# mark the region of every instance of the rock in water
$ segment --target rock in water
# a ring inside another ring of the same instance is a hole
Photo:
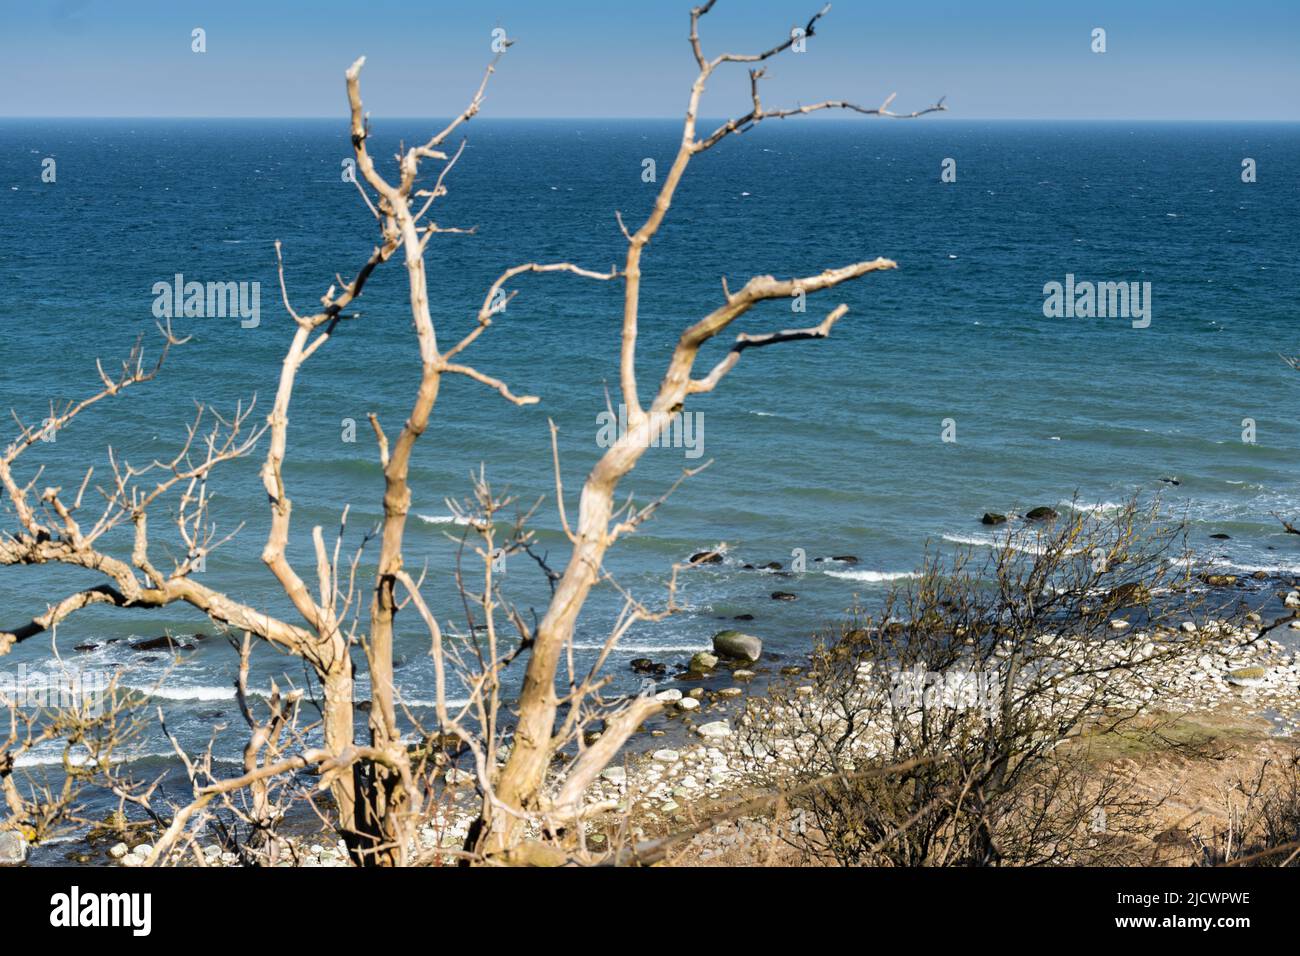
[[[0,835],[0,865],[19,865],[26,862],[28,849],[27,841],[23,835],[15,831],[2,831]]]
[[[723,630],[713,636],[713,650],[719,657],[752,662],[759,660],[762,652],[762,641],[758,637],[735,630]]]
[[[168,635],[164,635],[156,638],[139,641],[128,645],[134,651],[159,651],[163,650],[180,651],[193,651],[195,645],[183,642]]]
[[[1219,574],[1205,574],[1200,577],[1204,583],[1212,587],[1227,587],[1235,585],[1237,577],[1233,575]]]
[[[717,666],[719,659],[714,655],[704,651],[695,653],[690,660],[688,668],[691,673],[698,674],[704,674],[710,672]]]
[[[797,600],[797,595],[793,593],[784,591],[775,591],[771,593],[771,599],[782,601],[793,601]]]
[[[1007,520],[1006,515],[998,513],[986,512],[981,519],[981,523],[985,525],[995,525],[1004,524]]]
[[[1117,608],[1123,608],[1147,605],[1151,598],[1150,590],[1142,582],[1129,582],[1111,589],[1107,594],[1106,600],[1115,604]]]
[[[667,665],[655,662],[648,658],[636,658],[630,662],[629,666],[634,672],[659,677],[667,676]]]
[[[722,563],[724,559],[722,553],[717,551],[706,551],[696,553],[691,556],[689,560],[690,564],[715,564]]]
[[[1059,513],[1052,508],[1044,506],[1032,508],[1024,517],[1028,521],[1048,521],[1058,519]]]

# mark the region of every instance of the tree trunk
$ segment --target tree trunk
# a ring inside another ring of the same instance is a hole
[[[379,866],[392,864],[391,854],[384,848],[394,843],[394,836],[386,831],[384,815],[376,811],[382,802],[375,799],[375,775],[371,762],[358,760],[334,778],[329,788],[335,803],[341,833],[352,861],[359,866]],[[324,695],[323,730],[325,746],[328,752],[335,755],[344,753],[353,747],[355,742],[353,692],[354,685],[350,658],[345,656],[321,677]]]

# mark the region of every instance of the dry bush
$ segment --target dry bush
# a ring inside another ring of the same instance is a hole
[[[123,776],[122,760],[132,752],[146,726],[143,697],[120,687],[120,675],[87,674],[61,660],[56,652],[40,671],[21,670],[16,678],[0,672],[0,803],[8,814],[0,816],[0,831],[14,831],[25,843],[36,844],[64,835],[73,828],[96,824],[84,815],[80,799],[89,787],[106,788],[119,798],[119,807],[127,802],[138,803],[149,789]],[[24,766],[29,758],[37,761],[33,767]]]
[[[744,744],[764,785],[801,793],[790,804],[805,814],[791,838],[811,853],[847,864],[950,866],[1131,862],[1135,835],[1160,799],[1142,796],[1124,777],[1097,767],[1080,735],[1135,732],[1158,733],[1148,718],[1176,667],[1203,642],[1169,626],[1197,609],[1193,570],[1180,529],[1159,526],[1155,511],[1132,504],[1108,518],[1077,512],[1044,526],[1009,529],[985,562],[975,563],[970,552],[928,559],[918,577],[889,598],[881,614],[845,625],[832,641],[819,643],[804,687],[784,688],[751,703],[744,722]],[[1111,622],[1122,612],[1131,626],[1120,635]]]
[[[1226,823],[1200,827],[1193,837],[1204,865],[1300,867],[1300,757],[1293,756],[1278,768],[1266,761],[1250,779],[1242,779],[1222,791],[1222,806]]]

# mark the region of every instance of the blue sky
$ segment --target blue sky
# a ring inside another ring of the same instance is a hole
[[[323,0],[4,0],[0,53],[7,68],[1,116],[341,116],[344,110],[342,71],[360,53],[368,58],[362,87],[375,116],[442,116],[462,108],[489,57],[490,31],[500,24],[516,40],[491,88],[485,115],[501,117],[640,117],[680,115],[695,68],[687,43],[689,0],[370,0],[363,4]],[[1079,2],[1024,0],[894,2],[837,0],[806,52],[773,62],[764,97],[770,107],[837,97],[873,105],[897,90],[897,109],[921,107],[946,94],[954,116],[970,118],[1154,119],[1300,119],[1300,1],[1264,0],[1248,3],[1158,0]],[[706,52],[752,52],[774,43],[814,12],[821,0],[720,0],[701,28]],[[712,83],[705,115],[727,115],[745,107],[745,68],[734,67]],[[207,53],[191,53],[191,29],[206,30]],[[1091,30],[1106,29],[1107,53],[1091,52]]]

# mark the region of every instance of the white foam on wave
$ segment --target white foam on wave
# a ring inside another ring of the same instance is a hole
[[[874,583],[885,583],[899,580],[912,579],[919,576],[917,572],[890,572],[867,570],[847,570],[843,571],[825,571],[827,576],[836,578]]]
[[[60,745],[49,750],[25,753],[17,757],[14,762],[16,767],[62,766],[65,758],[63,747]],[[163,759],[175,757],[175,751],[153,751],[129,755],[116,755],[108,762],[113,766],[120,766],[147,759]],[[66,755],[68,764],[78,767],[90,765],[91,761],[89,753],[74,751]]]
[[[437,705],[434,699],[424,699],[403,697],[399,695],[399,702],[409,707],[418,707],[422,708],[435,709]],[[457,709],[470,703],[469,699],[448,699],[445,705],[450,709]]]
[[[951,543],[979,547],[998,548],[1009,547],[1011,550],[1027,554],[1042,555],[1047,548],[1040,544],[1023,540],[1012,536],[1009,542],[1006,537],[952,534],[943,534],[942,539]]]
[[[944,534],[941,538],[951,543],[974,546],[992,547],[1001,545],[1001,540],[996,540],[990,536],[969,535],[957,534]]]
[[[1300,565],[1254,565],[1228,560],[1222,560],[1213,562],[1216,567],[1222,567],[1248,574],[1252,574],[1261,571],[1273,575],[1291,575],[1300,574]]]
[[[154,698],[177,701],[210,701],[235,699],[236,693],[233,686],[194,686],[188,687],[166,686],[154,686],[144,687],[127,685],[126,688]],[[268,696],[255,690],[249,693],[258,696]]]
[[[438,525],[445,524],[467,525],[471,524],[471,520],[467,517],[460,517],[449,515],[433,515],[417,514],[418,518],[426,523]]]
[[[236,693],[233,686],[199,686],[181,687],[164,685],[157,687],[133,687],[127,688],[154,698],[181,702],[190,701],[203,702],[235,699]],[[397,696],[400,701],[408,706],[434,708],[437,701],[403,695],[399,687]],[[447,699],[447,707],[462,707],[469,700],[460,698]],[[254,688],[249,691],[250,696],[264,698],[269,697],[269,690],[261,690]],[[357,690],[363,695],[367,692],[365,686],[358,686]]]
[[[1123,510],[1125,504],[1107,501],[1091,504],[1080,501],[1062,500],[1059,504],[1080,513],[1097,514],[1106,514]]]
[[[636,653],[694,652],[709,649],[705,642],[686,645],[660,645],[619,643],[614,647],[615,652]],[[576,643],[572,646],[577,650],[603,650],[604,644],[592,644]]]

